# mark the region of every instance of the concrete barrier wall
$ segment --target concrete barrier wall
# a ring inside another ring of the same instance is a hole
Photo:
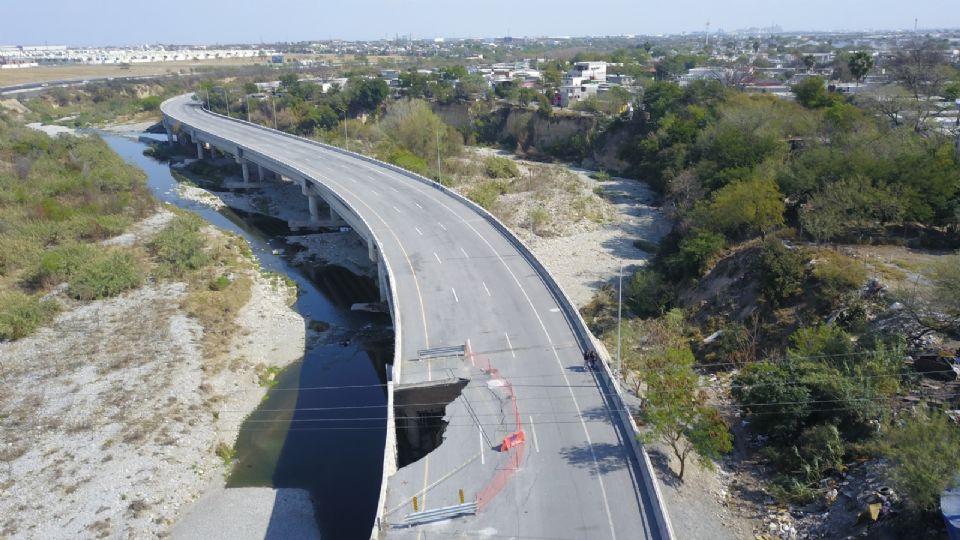
[[[387,480],[397,469],[397,448],[394,406],[394,383],[400,380],[402,366],[401,357],[402,319],[397,308],[399,301],[396,290],[394,273],[387,258],[380,254],[378,264],[382,264],[387,274],[386,282],[389,290],[387,297],[395,331],[394,356],[391,368],[388,372],[387,391],[387,416],[381,484],[377,506],[377,514],[370,537],[374,539],[380,536],[381,517],[386,503]],[[255,152],[243,149],[244,158],[277,171],[292,172],[306,179],[319,183],[319,179],[314,179],[304,172],[296,168]],[[382,245],[366,220],[348,203],[331,191],[331,195],[346,208],[364,225],[365,231],[377,246]],[[225,146],[236,149],[241,146],[194,128],[193,132],[214,145],[219,141]],[[182,122],[170,116],[179,126]],[[163,111],[164,117],[169,116]]]
[[[531,249],[505,225],[501,221],[477,204],[456,192],[430,179],[389,163],[361,154],[234,118],[229,118],[234,121],[290,138],[305,142],[385,168],[438,190],[467,206],[498,230],[521,254],[534,269],[555,298],[583,351],[595,348],[593,336],[576,307],[561,287],[533,253]],[[609,369],[609,362],[603,362],[600,380],[603,390],[615,398],[618,419],[629,434],[630,444],[641,468],[641,479],[642,487],[653,501],[655,509],[654,519],[661,539],[671,540],[675,538],[669,518],[649,456],[638,439],[639,430],[627,406],[620,388]],[[386,479],[389,475],[385,473],[379,506],[381,515],[385,502]],[[395,354],[395,375],[399,380],[399,340]],[[222,115],[208,111],[209,114],[226,118]],[[393,455],[393,470],[397,464]],[[394,287],[391,273],[391,292]],[[393,420],[393,410],[389,414]]]

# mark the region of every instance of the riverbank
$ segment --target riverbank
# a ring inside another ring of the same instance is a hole
[[[4,385],[12,390],[0,396],[1,409],[12,413],[3,422],[18,428],[6,432],[0,463],[0,484],[8,495],[0,499],[0,535],[12,537],[148,537],[169,529],[189,503],[224,480],[223,448],[230,448],[242,418],[256,407],[266,392],[259,375],[259,365],[284,366],[302,357],[305,336],[303,319],[287,306],[291,295],[285,284],[261,276],[250,259],[234,271],[251,279],[250,299],[238,314],[226,361],[203,354],[204,333],[223,332],[223,328],[204,328],[186,309],[189,287],[185,282],[154,282],[114,298],[84,303],[66,297],[62,288],[51,294],[65,308],[52,324],[20,341],[0,343]],[[168,211],[151,216],[111,243],[142,247],[160,227],[154,226]],[[209,226],[204,231],[211,243],[223,242],[227,235]]]

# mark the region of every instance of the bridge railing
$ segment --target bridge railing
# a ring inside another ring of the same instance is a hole
[[[244,124],[260,130],[303,142],[374,164],[402,175],[440,191],[468,207],[485,220],[513,245],[533,268],[553,296],[577,339],[582,351],[596,349],[592,334],[577,308],[563,289],[529,247],[504,224],[485,209],[457,192],[435,181],[392,164],[335,146],[308,139],[209,111],[205,111],[209,114]],[[666,540],[673,540],[675,537],[649,455],[638,439],[639,429],[631,414],[619,384],[617,384],[607,362],[602,362],[603,366],[599,379],[606,394],[615,396],[614,405],[621,425],[627,433],[627,438],[641,470],[641,486],[652,500],[659,537]],[[383,495],[379,508],[383,508],[385,501]]]

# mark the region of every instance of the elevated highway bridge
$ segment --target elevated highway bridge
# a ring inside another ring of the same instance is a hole
[[[584,370],[583,352],[594,347],[593,339],[572,303],[532,253],[504,226],[478,206],[434,182],[374,159],[206,111],[189,94],[165,101],[160,108],[169,138],[195,146],[199,157],[216,150],[233,157],[243,168],[243,188],[280,176],[301,186],[313,223],[346,223],[367,241],[369,258],[378,264],[381,298],[389,307],[395,326],[395,360],[388,368],[388,419],[383,484],[373,536],[403,538],[439,537],[587,538],[596,539],[673,538],[648,457],[634,436],[635,426],[607,369]]]

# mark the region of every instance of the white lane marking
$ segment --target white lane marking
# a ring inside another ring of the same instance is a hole
[[[465,219],[461,217],[451,208],[441,201],[436,201],[473,231],[491,250],[511,276],[523,295],[538,321],[550,345],[558,367],[563,378],[571,399],[578,413],[579,421],[587,443],[602,496],[602,500],[612,538],[616,540],[616,534],[607,494],[603,480],[600,473],[600,469],[595,450],[580,407],[573,390],[573,386],[569,383],[569,378],[550,335],[540,315],[528,294],[522,285],[519,279],[503,258],[483,235]]]
[[[485,466],[484,448],[483,433],[481,428],[478,424],[477,430],[478,429],[479,444],[480,448],[481,464]]]
[[[442,223],[438,222],[439,227],[445,231],[447,231],[447,229]]]
[[[505,337],[512,356],[514,358],[516,358],[515,352],[508,334],[505,331]]]
[[[438,262],[438,263],[442,264],[442,261],[436,252],[433,252],[433,254]]]
[[[475,366],[475,356],[472,352],[472,349],[469,337],[466,341],[466,350],[471,352],[470,353],[470,360],[472,365]],[[479,424],[478,427],[479,429]]]
[[[388,186],[391,190],[397,193],[400,193],[400,191],[396,188],[392,186]]]
[[[379,194],[376,190],[370,189],[370,190],[373,194],[378,196]]]
[[[423,236],[423,232],[417,227],[415,227],[416,232],[421,236]]]
[[[451,290],[452,292],[456,302],[459,303],[459,299],[454,288],[452,287],[451,286]]]
[[[539,444],[534,422],[532,416],[529,416],[529,420],[532,434],[533,436],[535,448],[537,453],[541,452],[540,451]]]
[[[416,206],[420,208],[421,209],[423,209],[423,207],[419,202],[415,202]]]
[[[463,249],[465,248],[460,247],[459,249],[463,254],[465,258],[469,258],[469,256],[465,250]]]
[[[482,281],[482,284],[485,291],[488,296],[492,296],[491,293],[486,284],[485,281]]]
[[[397,206],[393,206],[394,210],[399,213],[401,213],[401,211]]]

